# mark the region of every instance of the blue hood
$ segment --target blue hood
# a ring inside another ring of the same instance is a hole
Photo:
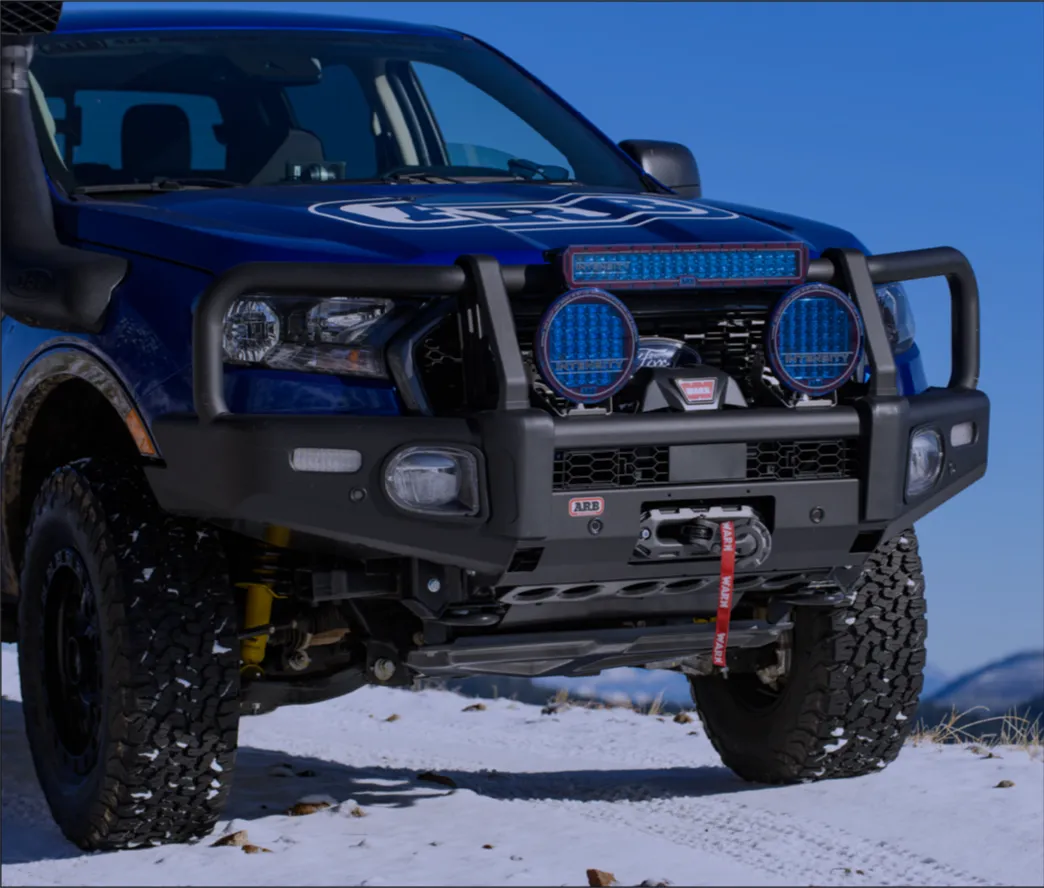
[[[508,183],[455,185],[275,186],[221,190],[195,190],[138,196],[134,202],[83,200],[69,207],[65,222],[80,241],[156,257],[216,273],[246,261],[314,261],[450,263],[464,253],[491,254],[506,264],[539,263],[548,251],[574,245],[638,245],[668,243],[762,243],[803,241],[813,257],[828,247],[861,246],[849,233],[831,227],[749,208],[710,201],[687,201],[666,196],[602,192],[584,188]]]

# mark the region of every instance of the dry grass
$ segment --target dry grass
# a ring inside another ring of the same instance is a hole
[[[1040,718],[1032,719],[1019,715],[1013,710],[1003,715],[981,718],[971,721],[966,720],[971,714],[985,707],[976,707],[959,713],[955,707],[941,723],[930,727],[919,721],[907,742],[915,746],[926,744],[957,744],[968,745],[979,751],[1001,748],[1024,750],[1034,758],[1044,755],[1044,739]],[[982,730],[988,726],[993,730]]]

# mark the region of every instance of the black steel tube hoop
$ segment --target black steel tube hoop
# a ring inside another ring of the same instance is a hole
[[[260,262],[236,266],[217,278],[198,300],[193,323],[193,390],[196,413],[204,424],[230,412],[224,397],[224,363],[222,339],[225,314],[236,299],[248,293],[395,296],[471,296],[482,317],[497,366],[500,410],[516,410],[528,407],[528,384],[515,336],[509,297],[548,279],[548,266],[502,266],[492,257],[463,255],[454,266]],[[953,368],[948,388],[969,390],[977,388],[980,363],[979,300],[976,279],[967,258],[954,248],[944,247],[866,257],[855,249],[829,250],[810,264],[806,280],[837,283],[849,289],[863,315],[875,397],[894,397],[897,393],[896,367],[873,285],[942,276],[948,281],[953,316],[951,344]]]
[[[838,255],[842,252],[848,253],[848,269],[865,265],[871,281],[875,285],[939,277],[945,277],[950,292],[951,310],[951,353],[952,369],[947,388],[973,390],[977,388],[980,371],[980,316],[978,284],[971,264],[964,254],[952,247],[939,247],[863,257],[856,251],[826,251],[823,257],[810,262],[807,281],[830,282],[844,285],[849,283]],[[868,314],[860,303],[864,316]],[[880,313],[878,308],[871,315]]]
[[[926,249],[885,254],[868,257],[867,262],[871,278],[876,284],[939,277],[946,277],[951,299],[951,345],[952,367],[948,388],[977,389],[980,371],[980,318],[978,284],[970,263],[963,253],[951,247],[938,247]]]

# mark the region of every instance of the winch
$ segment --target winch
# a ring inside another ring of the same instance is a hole
[[[673,560],[687,560],[719,558],[722,552],[721,529],[722,522],[732,522],[735,529],[735,568],[740,571],[756,569],[766,561],[771,553],[772,543],[770,531],[755,510],[748,506],[726,506],[696,507],[677,506],[650,508],[643,512],[640,519],[639,534],[633,555],[634,561]]]

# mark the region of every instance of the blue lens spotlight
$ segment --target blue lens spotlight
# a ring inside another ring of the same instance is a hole
[[[638,349],[638,331],[632,315],[618,298],[598,288],[584,288],[571,291],[556,299],[547,309],[538,327],[534,350],[539,372],[549,387],[561,397],[578,404],[593,404],[606,400],[626,385],[634,373]]]
[[[768,328],[767,352],[772,368],[783,384],[797,392],[813,396],[821,396],[837,390],[851,378],[859,364],[863,349],[863,325],[856,307],[845,293],[826,284],[814,283],[799,286],[786,293],[774,310]]]

